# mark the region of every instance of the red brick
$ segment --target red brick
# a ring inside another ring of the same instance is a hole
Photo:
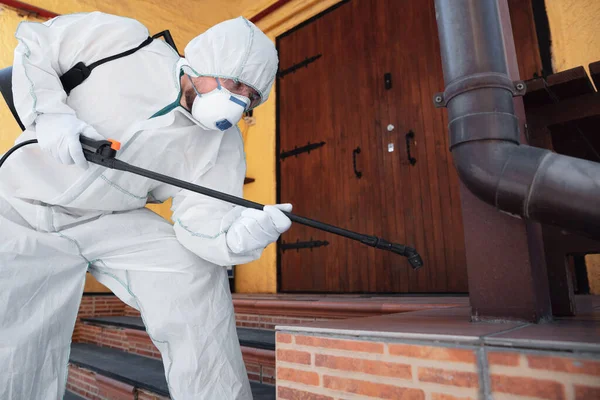
[[[155,353],[150,351],[144,350],[137,350],[136,353],[142,355],[149,357],[155,357]]]
[[[431,400],[475,400],[471,397],[458,397],[446,394],[434,393],[432,393],[432,395]]]
[[[120,332],[118,332],[111,330],[105,330],[101,332],[102,337],[103,337],[106,339],[110,339],[117,340],[121,339],[123,335],[122,336]]]
[[[169,398],[165,397],[138,389],[137,392],[137,399],[140,400],[169,400]]]
[[[82,390],[74,388],[69,390],[87,399],[96,400],[105,400],[97,395],[96,393],[92,393]]]
[[[487,355],[488,362],[490,365],[519,366],[520,360],[520,356],[518,353],[506,352],[488,352]]]
[[[109,399],[114,400],[133,400],[135,391],[133,386],[108,378],[101,375],[97,375],[96,378],[98,390],[98,394]]]
[[[409,345],[401,344],[389,344],[389,350],[391,355],[402,356],[432,360],[456,362],[475,363],[476,359],[475,354],[473,350],[460,349],[432,346]]]
[[[124,348],[125,346],[123,341],[111,340],[106,340],[102,341],[107,345],[112,346],[119,348]]]
[[[412,379],[411,365],[388,362],[360,359],[348,357],[342,357],[318,354],[317,353],[315,360],[315,365],[319,367],[323,367],[340,370],[356,372],[360,372],[373,375],[388,376],[404,379]]]
[[[81,379],[85,382],[89,384],[95,384],[96,380],[95,381],[95,377],[90,374],[91,375],[84,375],[78,378]]]
[[[68,385],[73,388],[75,389],[79,389],[79,390],[91,392],[93,389],[93,387],[89,385],[85,384],[82,384],[74,382],[70,382]]]
[[[86,390],[90,390],[92,387],[91,383],[85,382],[77,377],[69,377],[68,380],[69,383]]]
[[[323,386],[328,389],[384,399],[405,400],[423,400],[425,396],[424,392],[419,389],[408,388],[359,380],[329,376],[325,375],[323,378]]]
[[[248,373],[248,378],[250,381],[259,382],[260,382],[260,374]]]
[[[600,387],[594,387],[579,385],[575,385],[575,400],[583,400],[596,399],[600,399]]]
[[[555,371],[560,372],[564,372],[597,376],[600,376],[600,362],[598,361],[577,359],[566,357],[543,356],[533,355],[527,355],[528,364],[531,368]]]
[[[286,362],[302,364],[309,365],[311,364],[311,354],[307,352],[301,351],[281,349],[277,349],[277,361],[286,361]]]
[[[151,343],[150,343],[130,342],[129,345],[130,348],[135,349],[148,350],[153,351],[157,350],[155,346]]]
[[[247,372],[255,373],[259,373],[262,371],[260,371],[261,369],[259,365],[250,363],[247,363],[245,364]]]
[[[328,348],[360,352],[365,352],[382,354],[385,346],[381,343],[361,341],[333,339],[319,337],[305,336],[295,336],[295,343],[299,345],[313,346],[315,347]]]
[[[138,338],[129,336],[128,335],[127,340],[132,346],[138,347],[149,348],[149,347],[153,348],[155,347],[153,342],[148,338]]]
[[[418,375],[419,381],[463,387],[476,388],[479,386],[478,379],[478,375],[475,373],[450,370],[433,368],[418,368]]]
[[[267,377],[263,376],[263,383],[267,384],[274,385],[276,384],[276,380],[272,377]]]
[[[275,368],[267,367],[263,367],[262,370],[263,376],[267,376],[274,377],[275,375]]]
[[[278,399],[289,400],[335,400],[329,396],[325,396],[304,391],[280,386],[277,391],[277,395]]]
[[[315,372],[303,371],[289,368],[279,367],[277,369],[277,380],[284,380],[301,383],[308,385],[317,386],[319,385],[319,375]]]
[[[534,397],[553,400],[560,400],[565,398],[565,392],[564,387],[561,383],[551,380],[546,380],[523,377],[517,377],[493,374],[491,376],[492,391],[518,395]]]
[[[276,341],[280,343],[292,343],[292,335],[278,332],[276,334]]]

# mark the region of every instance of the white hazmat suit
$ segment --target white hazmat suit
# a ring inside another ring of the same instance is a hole
[[[249,262],[259,258],[265,246],[290,226],[279,211],[250,210],[128,173],[108,169],[89,163],[85,169],[71,163],[81,163],[72,144],[73,132],[117,140],[124,144],[116,157],[134,165],[241,197],[246,167],[242,139],[236,126],[224,131],[203,129],[186,109],[179,106],[181,73],[237,79],[255,89],[265,102],[277,72],[277,54],[273,43],[250,22],[240,17],[217,25],[187,44],[184,59],[160,39],[130,55],[101,65],[67,96],[58,77],[79,61],[89,63],[138,46],[150,35],[146,27],[134,20],[96,12],[61,16],[44,23],[22,23],[15,34],[18,40],[13,71],[13,92],[16,108],[26,130],[16,142],[42,135],[35,128],[58,135],[57,139],[47,137],[47,152],[32,144],[14,153],[0,170],[0,400],[58,400],[64,395],[71,338],[87,270],[128,304],[140,311],[150,337],[161,352],[172,399],[252,399],[250,388],[236,333],[234,314],[225,266]],[[173,225],[143,206],[150,202],[163,201],[173,197]]]

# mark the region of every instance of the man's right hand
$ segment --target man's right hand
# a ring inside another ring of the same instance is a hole
[[[263,249],[270,244],[276,241],[282,233],[286,232],[291,227],[292,221],[281,211],[292,212],[292,204],[278,204],[273,206],[269,205],[265,206],[263,211],[249,208],[244,210],[239,218],[232,224],[227,233],[227,243],[232,252],[239,254],[255,250]]]
[[[54,157],[57,161],[68,165],[75,164],[83,169],[88,169],[88,163],[84,156],[81,144],[79,140],[80,134],[88,138],[95,140],[104,140],[104,138],[92,127],[71,114],[41,114],[36,119],[36,137],[40,147]]]

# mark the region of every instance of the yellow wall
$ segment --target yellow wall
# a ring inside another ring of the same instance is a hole
[[[600,61],[600,0],[545,0],[551,34],[553,63],[554,71],[557,72],[583,65],[587,69],[590,62]]]
[[[27,17],[20,15],[16,10],[7,8],[0,6],[0,69],[13,64],[13,51],[17,44],[17,40],[13,37],[19,23],[24,20],[33,21],[43,21],[34,17]],[[10,112],[2,97],[0,100],[0,154],[13,145],[14,141],[21,131],[20,128]]]

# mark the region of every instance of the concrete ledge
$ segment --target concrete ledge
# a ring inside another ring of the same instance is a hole
[[[458,343],[477,345],[487,345],[512,348],[564,351],[576,351],[600,353],[600,306],[587,314],[571,319],[566,318],[544,323],[536,324],[513,322],[494,323],[488,322],[470,322],[470,309],[465,306],[452,308],[342,320],[324,321],[300,325],[277,325],[277,331],[298,334],[311,334],[360,338],[364,340],[421,341],[425,342]]]
[[[600,398],[600,307],[595,306],[587,313],[574,318],[539,324],[510,322],[502,323],[471,323],[469,307],[460,307],[372,317],[310,323],[302,326],[287,325],[277,326],[276,349],[277,384],[278,394],[281,398],[311,398],[328,399],[366,397],[377,399],[400,398],[429,399],[523,398],[584,399]]]

